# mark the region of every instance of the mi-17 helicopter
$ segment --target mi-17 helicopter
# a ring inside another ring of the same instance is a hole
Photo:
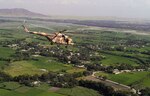
[[[66,45],[66,47],[69,45],[74,45],[72,38],[71,38],[68,36],[62,33],[63,32],[67,31],[65,30],[61,31],[53,33],[54,34],[50,34],[43,32],[29,31],[27,27],[24,25],[21,26],[23,27],[25,32],[32,34],[34,34],[46,37],[51,43],[52,45],[54,43],[62,45]]]

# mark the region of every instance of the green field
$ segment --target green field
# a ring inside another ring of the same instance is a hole
[[[5,61],[0,61],[0,67],[2,70],[7,62]]]
[[[136,88],[140,88],[149,87],[150,85],[150,72],[143,71],[145,72],[136,72],[126,73],[116,74],[116,75],[114,74],[110,74],[102,72],[98,73],[96,73],[96,76],[105,76],[109,79],[113,81],[118,82],[118,83],[132,86]]]
[[[75,69],[71,66],[73,65],[64,64],[53,59],[54,58],[42,57],[38,57],[38,61],[31,60],[27,61],[17,61],[10,64],[10,66],[9,66],[4,69],[4,71],[12,76],[16,76],[26,74],[32,75],[35,74],[41,74],[45,72],[46,71],[42,71],[42,69],[44,69],[48,71],[52,71],[54,72],[64,70],[69,70],[73,69],[73,70]]]
[[[91,89],[86,88],[77,86],[78,87],[70,88],[62,88],[55,92],[53,92],[48,89],[52,88],[47,84],[46,83],[42,83],[40,86],[36,87],[29,87],[22,85],[21,85],[16,82],[3,82],[5,83],[0,83],[0,96],[10,96],[11,93],[11,96],[101,96],[98,92]]]
[[[107,76],[108,78],[109,74],[104,72],[103,72],[99,72],[94,75],[96,76]]]
[[[23,85],[21,85],[16,82],[3,82],[5,83],[0,83],[0,96],[65,96],[57,93],[51,92],[48,90],[50,87],[51,86],[47,86],[49,85],[44,83],[39,86],[34,88],[35,87],[27,87]]]
[[[65,64],[58,61],[53,58],[45,57],[38,57],[38,59],[37,57],[38,61],[31,61],[31,64],[37,67],[37,68],[46,69],[50,71],[56,71],[65,70],[73,68],[72,65]]]
[[[131,85],[139,87],[149,87],[150,85],[150,72],[133,72],[131,73],[124,73],[116,75],[109,75],[108,79],[115,81],[119,83],[127,85]]]
[[[4,47],[0,47],[0,58],[8,58],[15,53],[15,50],[14,50],[10,48]]]
[[[56,92],[62,94],[69,96],[101,96],[99,93],[91,89],[89,89],[82,87],[77,87],[73,88],[68,88],[70,89],[66,88],[63,88]]]
[[[15,50],[5,47],[1,47],[0,45],[0,58],[3,60],[0,60],[0,69],[4,69],[5,66],[6,68],[7,61],[6,61],[2,59],[7,59],[11,58],[11,54],[12,56],[15,52]]]
[[[3,96],[11,96],[9,95],[14,96],[26,96],[22,94],[17,92],[7,90],[3,89],[0,89],[0,95]]]
[[[75,68],[77,67],[67,70],[67,73],[70,73],[81,72],[85,71],[87,69],[81,68]]]
[[[22,86],[18,83],[16,82],[2,82],[4,83],[0,83],[1,88],[8,90],[14,90]]]
[[[39,69],[35,66],[30,63],[31,62],[25,61],[18,61],[14,62],[4,69],[4,73],[5,72],[11,75],[12,76],[16,76],[26,74],[32,75],[37,74],[42,74],[42,70],[41,72],[40,69]]]
[[[0,89],[0,96],[66,96],[64,95],[59,94],[52,92],[44,91],[37,89],[31,89],[28,91],[24,93],[19,92],[15,91],[6,90],[4,89]]]
[[[31,89],[25,93],[22,93],[26,96],[65,96],[63,95],[52,92],[48,91],[49,90],[45,91],[39,89],[33,88]]]
[[[100,62],[104,65],[108,65],[106,66],[111,65],[113,65],[114,66],[118,64],[128,64],[133,66],[137,66],[138,64],[135,62],[139,62],[137,60],[124,57],[120,56],[111,55],[107,54],[105,54],[103,55],[107,58],[105,59],[104,59]]]

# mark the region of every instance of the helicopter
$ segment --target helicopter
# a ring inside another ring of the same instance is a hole
[[[46,37],[51,43],[51,45],[55,43],[56,44],[61,45],[65,45],[67,47],[69,45],[74,45],[72,38],[71,38],[68,36],[62,33],[63,32],[67,31],[68,30],[64,30],[57,32],[52,33],[54,34],[50,34],[43,32],[30,31],[25,25],[22,25],[23,28],[26,33],[34,34]]]

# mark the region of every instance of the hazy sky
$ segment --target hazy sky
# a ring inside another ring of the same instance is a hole
[[[23,8],[27,9],[31,11],[37,12],[50,15],[61,15],[78,16],[109,16],[120,17],[139,18],[150,18],[150,0],[0,0],[0,8]]]

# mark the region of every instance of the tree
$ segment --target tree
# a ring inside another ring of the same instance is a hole
[[[13,78],[9,75],[4,72],[1,72],[0,70],[0,82],[5,81],[11,81]]]
[[[148,86],[147,88],[140,90],[141,94],[140,96],[150,96],[150,88]]]

